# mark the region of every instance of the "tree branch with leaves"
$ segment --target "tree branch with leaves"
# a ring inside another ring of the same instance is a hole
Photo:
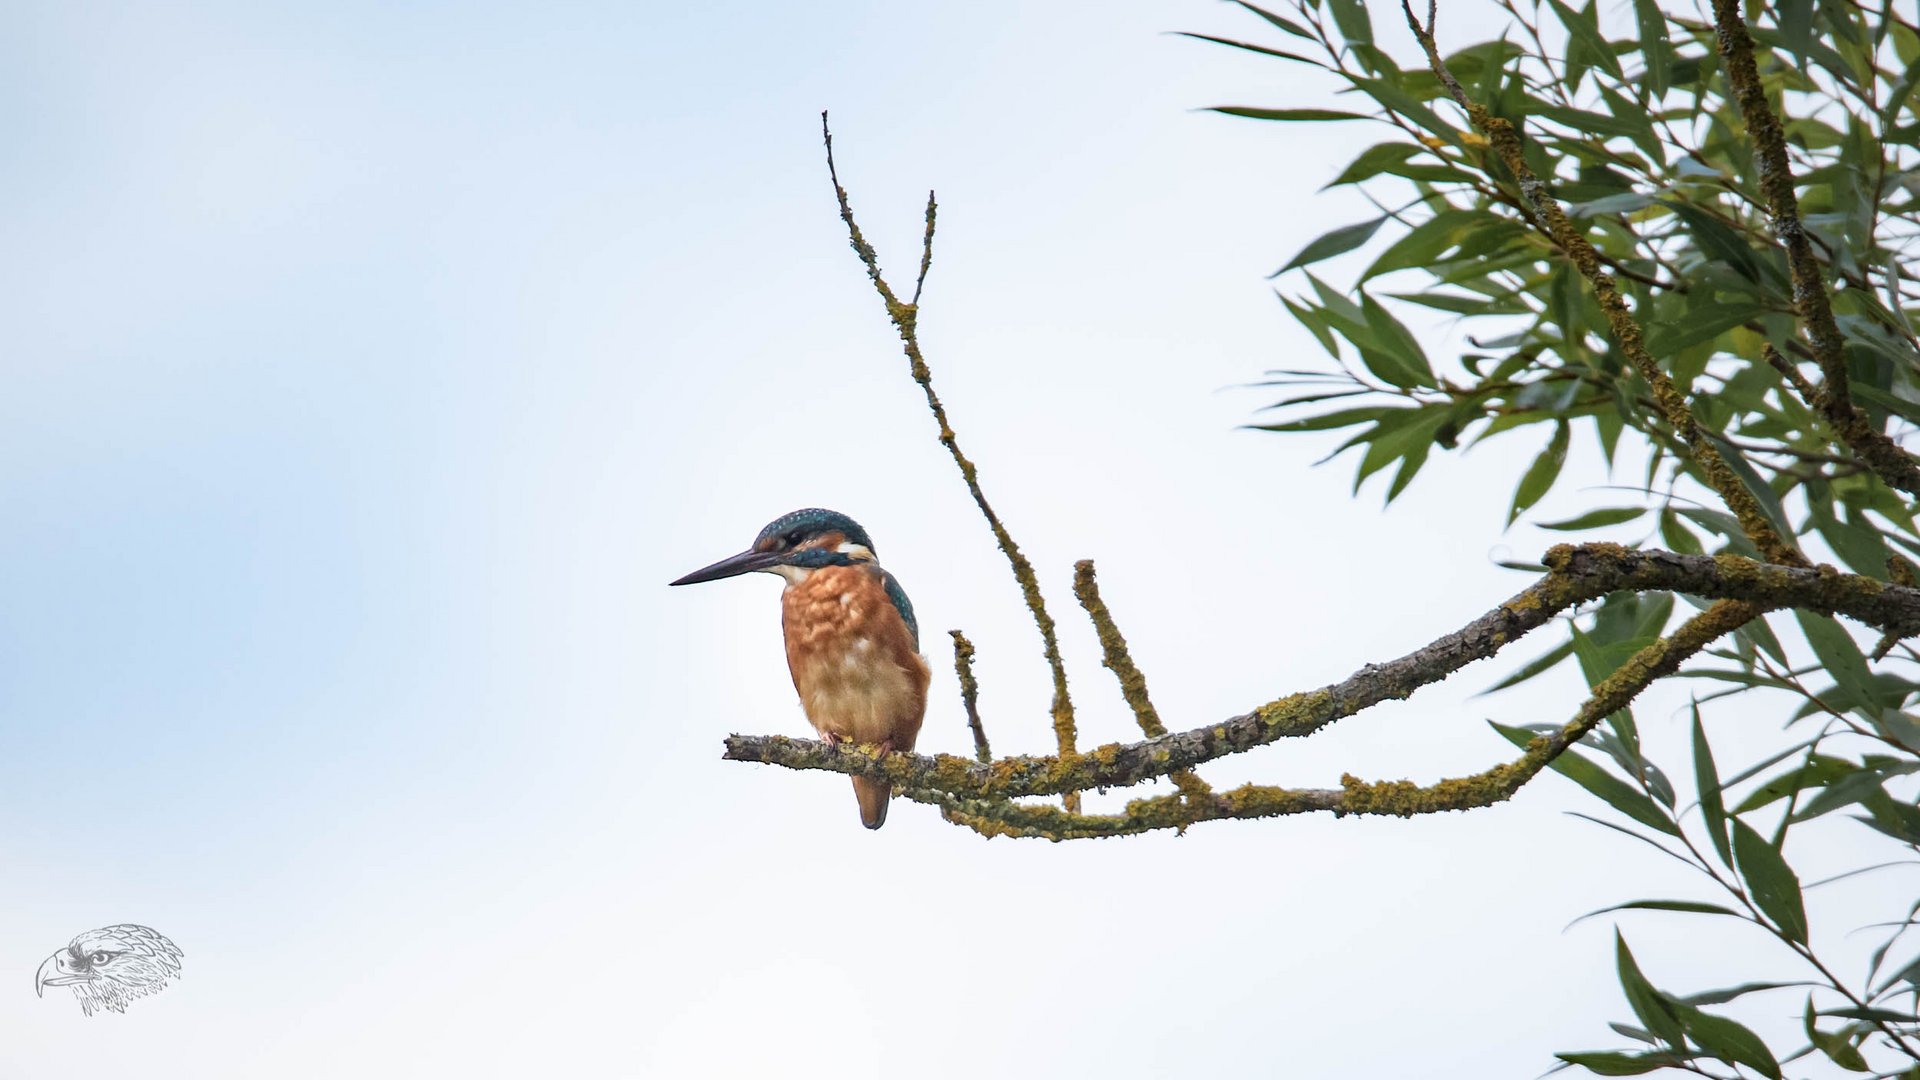
[[[1559,481],[1577,431],[1589,431],[1605,465],[1642,470],[1634,498],[1543,525],[1575,539],[1516,569],[1534,575],[1519,592],[1449,634],[1327,686],[1285,694],[1235,717],[1182,724],[1157,709],[1089,561],[1077,564],[1074,588],[1142,738],[1080,750],[1056,631],[1034,570],[991,505],[934,388],[917,321],[933,253],[936,203],[929,197],[918,275],[909,300],[889,284],[826,147],[838,210],[948,449],[1031,611],[1053,679],[1054,755],[993,757],[978,708],[972,642],[954,630],[955,657],[975,755],[906,755],[776,736],[731,736],[728,759],[889,779],[900,793],[983,835],[1069,840],[1185,829],[1204,822],[1310,813],[1422,815],[1501,802],[1549,768],[1576,782],[1620,819],[1601,821],[1693,867],[1714,899],[1637,900],[1611,908],[1741,919],[1782,945],[1801,976],[1684,995],[1659,990],[1621,938],[1615,966],[1636,1023],[1613,1025],[1637,1046],[1561,1055],[1562,1063],[1610,1076],[1674,1069],[1709,1076],[1782,1076],[1787,1061],[1879,1076],[1920,1075],[1920,956],[1905,935],[1920,919],[1920,898],[1892,917],[1863,977],[1842,977],[1808,919],[1804,893],[1879,867],[1802,884],[1788,842],[1811,829],[1868,827],[1901,853],[1888,867],[1919,865],[1920,685],[1920,593],[1908,555],[1920,555],[1913,505],[1920,469],[1905,443],[1920,418],[1920,282],[1909,269],[1920,237],[1920,28],[1897,10],[1845,0],[1716,1],[1696,15],[1637,0],[1623,14],[1559,0],[1498,0],[1522,33],[1447,51],[1432,6],[1402,9],[1417,62],[1404,68],[1379,41],[1363,0],[1292,0],[1283,10],[1237,5],[1288,40],[1272,44],[1190,35],[1320,74],[1360,107],[1231,105],[1217,111],[1261,122],[1377,124],[1386,136],[1338,172],[1330,186],[1357,188],[1380,213],[1317,238],[1279,269],[1284,306],[1329,355],[1327,366],[1271,372],[1265,385],[1286,392],[1264,430],[1306,439],[1344,431],[1334,455],[1357,451],[1356,487],[1381,474],[1391,503],[1434,458],[1530,429],[1547,433],[1544,448],[1518,476],[1507,525],[1525,519]],[[1589,689],[1561,723],[1498,728],[1521,752],[1474,774],[1425,784],[1344,776],[1322,788],[1212,787],[1198,773],[1209,762],[1313,731],[1442,680],[1549,629],[1564,639],[1499,682],[1503,689],[1575,660]],[[1691,708],[1692,803],[1643,751],[1632,703],[1648,686],[1672,678],[1712,687]],[[1785,748],[1737,772],[1723,773],[1708,742],[1709,716],[1734,699],[1777,705],[1788,722]],[[1723,1013],[1749,997],[1791,988],[1807,991],[1798,1047],[1784,1048]],[[1169,781],[1109,812],[1085,811],[1081,794]],[[1419,310],[1455,318],[1447,334],[1416,333],[1404,320]],[[1321,276],[1327,263],[1361,267],[1344,288]],[[1436,366],[1428,344],[1453,337],[1466,343]],[[1874,632],[1868,651],[1836,616]],[[1775,629],[1791,624],[1805,644],[1785,645]]]

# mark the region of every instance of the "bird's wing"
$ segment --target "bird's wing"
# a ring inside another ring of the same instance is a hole
[[[916,651],[920,649],[917,622],[912,605],[905,591],[891,574],[884,570],[879,570],[881,582],[888,597],[904,621],[911,637]]]

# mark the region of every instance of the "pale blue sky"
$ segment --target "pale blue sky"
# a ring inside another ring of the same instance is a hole
[[[1262,33],[1257,21],[1210,2],[1063,5],[10,4],[0,47],[0,508],[0,988],[0,1076],[177,1078],[1103,1075],[1532,1076],[1620,1012],[1604,923],[1560,930],[1585,909],[1672,886],[1667,871],[1555,811],[1580,799],[1549,780],[1501,809],[1415,822],[1305,818],[1098,844],[985,843],[903,803],[880,834],[859,830],[844,780],[720,762],[726,732],[806,732],[782,663],[772,580],[667,591],[665,581],[741,547],[773,515],[817,503],[860,518],[917,605],[936,677],[923,749],[966,750],[944,631],[964,626],[979,646],[986,723],[1002,752],[1046,748],[1046,676],[1017,595],[950,467],[835,216],[818,143],[818,111],[833,109],[844,178],[891,267],[911,266],[926,188],[940,189],[942,233],[921,327],[957,427],[1052,595],[1089,742],[1128,737],[1128,722],[1067,589],[1072,559],[1091,556],[1171,724],[1190,727],[1412,648],[1520,587],[1493,559],[1551,542],[1532,528],[1501,533],[1519,443],[1429,465],[1433,477],[1383,514],[1377,486],[1349,499],[1350,464],[1308,467],[1328,446],[1234,430],[1266,399],[1233,386],[1316,356],[1261,280],[1312,236],[1362,214],[1352,195],[1314,192],[1372,133],[1265,126],[1190,111],[1208,103],[1324,104],[1298,72],[1162,32]],[[1576,697],[1570,670],[1521,695],[1474,699],[1503,664],[1213,774],[1321,786],[1343,773],[1430,778],[1482,767],[1508,753],[1482,722],[1561,720]],[[183,982],[123,1015],[83,1019],[71,1001],[26,991],[37,962],[82,929],[123,920],[154,925],[186,949]],[[1650,951],[1725,960],[1726,942],[1674,923],[1636,924]],[[1672,740],[1671,700],[1648,711],[1651,741]]]

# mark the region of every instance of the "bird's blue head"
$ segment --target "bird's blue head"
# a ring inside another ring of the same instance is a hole
[[[779,573],[789,577],[796,571],[875,561],[872,543],[864,529],[849,516],[827,509],[809,508],[785,514],[766,525],[748,550],[681,577],[669,584],[682,585],[710,581],[755,571]]]

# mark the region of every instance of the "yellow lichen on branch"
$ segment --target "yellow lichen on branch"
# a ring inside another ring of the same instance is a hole
[[[1166,734],[1166,728],[1151,700],[1144,675],[1133,661],[1125,640],[1100,594],[1093,561],[1084,559],[1075,565],[1074,592],[1095,627],[1103,652],[1103,663],[1116,677],[1124,699],[1135,717],[1144,735],[1153,738]],[[1211,795],[1212,788],[1192,771],[1183,769],[1170,773],[1170,779],[1181,793],[1191,799],[1203,799]]]
[[[974,743],[977,760],[984,763],[992,760],[991,749],[978,710],[978,683],[973,673],[971,661],[975,654],[974,646],[961,630],[954,630],[949,632],[954,642],[955,666],[964,708]]]
[[[1792,608],[1851,617],[1861,623],[1905,636],[1920,632],[1920,589],[1833,570],[1772,564],[1730,555],[1706,556],[1595,544],[1556,546],[1541,558],[1548,572],[1521,593],[1459,629],[1393,661],[1365,666],[1339,683],[1285,697],[1220,722],[1127,744],[1108,744],[1074,756],[1003,758],[984,763],[949,755],[892,754],[881,760],[865,749],[780,737],[733,736],[727,740],[726,758],[794,768],[886,777],[910,798],[943,806],[955,822],[1006,835],[1115,836],[1212,820],[1325,810],[1353,813],[1410,813],[1483,805],[1507,796],[1538,772],[1537,754],[1557,755],[1603,718],[1712,640],[1765,611]],[[1013,798],[1130,786],[1285,738],[1302,736],[1383,701],[1402,698],[1500,650],[1569,609],[1617,591],[1675,591],[1720,601],[1670,636],[1641,650],[1593,690],[1593,698],[1544,749],[1477,775],[1423,787],[1403,782],[1349,785],[1340,792],[1255,786],[1195,798],[1183,793],[1133,801],[1121,815],[1082,815],[1013,803]]]
[[[1531,739],[1521,757],[1472,775],[1421,785],[1406,780],[1368,782],[1346,774],[1339,790],[1284,788],[1249,784],[1220,795],[1208,794],[1205,798],[1166,796],[1130,801],[1121,813],[1108,815],[1066,814],[1048,807],[1028,807],[1006,800],[967,800],[932,792],[909,793],[911,797],[942,805],[949,819],[988,836],[1032,837],[1056,840],[1121,836],[1171,828],[1179,831],[1202,821],[1270,817],[1321,811],[1336,814],[1410,816],[1487,807],[1508,799],[1609,715],[1629,704],[1645,687],[1678,669],[1680,663],[1759,614],[1759,608],[1737,601],[1720,601],[1681,626],[1674,634],[1644,647],[1596,687],[1571,720],[1555,732]]]

